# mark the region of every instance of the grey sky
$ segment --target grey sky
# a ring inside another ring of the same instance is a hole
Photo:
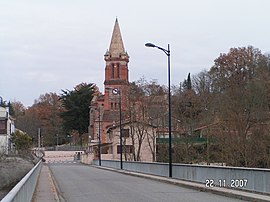
[[[143,76],[148,80],[157,79],[159,83],[167,85],[166,54],[156,49],[147,48],[143,45],[149,41],[166,48],[169,42],[171,47],[172,84],[177,84],[185,78],[190,71],[193,75],[204,69],[209,69],[213,64],[214,59],[218,57],[220,53],[227,53],[231,47],[247,46],[251,45],[260,49],[263,53],[270,52],[270,28],[269,24],[270,14],[270,1],[266,0],[169,0],[138,0],[134,1],[114,0],[77,0],[0,0],[0,95],[6,100],[14,100],[21,101],[24,105],[29,106],[42,94],[49,92],[61,93],[61,89],[71,89],[77,84],[84,82],[93,82],[103,91],[104,72],[105,64],[103,56],[109,46],[116,15],[118,18],[125,47],[130,56],[129,70],[131,82],[137,80]]]

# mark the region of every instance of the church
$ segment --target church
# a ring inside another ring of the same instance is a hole
[[[148,123],[133,119],[131,115],[131,107],[129,96],[130,87],[129,78],[129,69],[128,65],[129,61],[129,56],[125,49],[118,21],[116,18],[109,48],[104,55],[104,59],[106,64],[105,69],[104,94],[96,95],[91,102],[90,107],[89,137],[91,141],[89,144],[89,149],[94,152],[95,159],[102,159],[115,160],[120,159],[121,148],[120,147],[120,130],[122,133],[122,150],[123,160],[134,161],[155,161],[155,155],[156,151],[155,144],[156,127],[149,124]],[[135,116],[139,116],[137,112]]]

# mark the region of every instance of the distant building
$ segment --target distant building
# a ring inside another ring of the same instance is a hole
[[[123,160],[132,161],[146,161],[148,162],[155,161],[156,153],[156,128],[149,124],[134,121],[132,122],[126,122],[122,124],[122,134],[123,144],[122,148]],[[108,135],[108,142],[111,143],[109,147],[108,153],[112,155],[112,159],[120,159],[120,146],[119,142],[120,132],[120,124],[114,126],[108,127],[107,133]]]
[[[155,140],[149,145],[146,135],[146,132],[142,142],[138,142],[138,138],[132,139],[132,137],[138,137],[137,130],[134,129],[135,122],[131,122],[131,119],[129,115],[129,103],[128,99],[129,87],[129,71],[128,66],[129,60],[129,56],[125,50],[119,26],[118,20],[116,19],[109,48],[104,55],[104,59],[106,63],[105,74],[104,89],[105,93],[95,96],[91,102],[90,111],[89,137],[92,141],[88,143],[92,149],[93,147],[96,154],[98,154],[99,134],[101,138],[102,159],[120,159],[119,149],[120,143],[119,137],[120,131],[119,125],[120,121],[120,109],[121,107],[122,119],[121,117],[123,136],[123,158],[129,160],[134,160],[134,153],[135,155],[137,150],[141,151],[140,157],[135,159],[145,161],[152,161],[152,155],[151,151],[155,151]],[[155,127],[148,124],[140,123],[144,126],[144,130],[150,132],[150,131],[155,133]],[[118,91],[113,92],[114,88]]]
[[[14,119],[10,116],[8,107],[0,107],[0,153],[3,154],[9,154],[12,149],[11,134],[15,132],[15,130]]]

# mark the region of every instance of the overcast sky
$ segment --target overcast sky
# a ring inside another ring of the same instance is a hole
[[[187,73],[195,74],[204,69],[208,70],[213,64],[214,59],[222,53],[227,53],[231,47],[241,47],[250,45],[260,49],[262,53],[270,52],[270,0],[145,0],[128,1],[118,0],[0,0],[0,95],[5,100],[20,101],[26,106],[31,106],[40,95],[49,92],[61,93],[61,89],[71,89],[80,82],[95,83],[103,92],[104,72],[105,66],[104,55],[109,46],[115,20],[117,16],[125,47],[130,57],[129,69],[130,81],[135,81],[144,76],[147,80],[155,79],[161,84],[167,85],[167,59],[165,54],[157,49],[147,48],[143,45],[147,42],[152,42],[167,49],[168,42],[171,47],[171,84],[177,84],[187,77]]]

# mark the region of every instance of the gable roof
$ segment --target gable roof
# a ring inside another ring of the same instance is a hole
[[[122,123],[121,122],[122,127],[128,125],[133,124],[131,123],[136,123],[151,127],[156,128],[157,128],[157,127],[148,123],[136,121],[131,122],[133,121],[127,121]],[[107,131],[120,127],[120,123],[118,122],[119,123],[115,123],[111,125],[109,125],[105,128],[107,128]]]

